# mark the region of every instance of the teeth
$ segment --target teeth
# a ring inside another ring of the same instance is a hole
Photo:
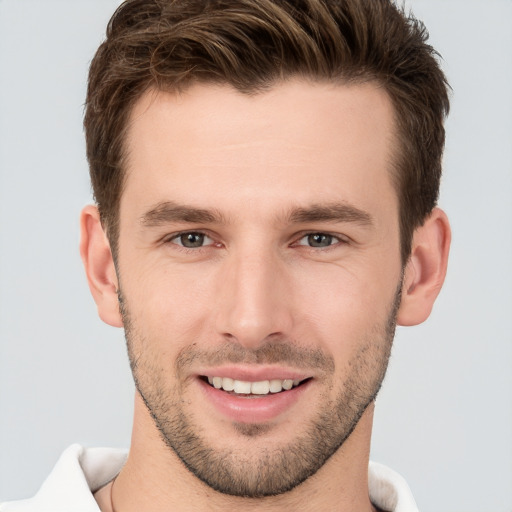
[[[254,394],[263,395],[268,394],[270,389],[270,385],[269,381],[262,381],[258,382],[253,382],[251,385],[251,393]]]
[[[235,382],[233,379],[229,378],[223,378],[222,381],[222,388],[226,391],[233,391],[235,388]]]
[[[282,385],[284,390],[290,390],[293,386],[293,380],[289,379],[285,379],[284,381],[283,379],[283,383]]]
[[[235,380],[234,383],[234,391],[235,393],[244,394],[250,394],[251,392],[251,383],[249,382]]]
[[[282,391],[282,381],[280,380],[271,380],[269,384],[269,389],[271,393],[276,393]]]
[[[238,394],[243,394],[266,395],[270,393],[278,393],[284,390],[289,390],[300,384],[300,380],[285,379],[283,380],[277,379],[267,380],[255,382],[241,381],[226,377],[208,377],[208,382],[217,389],[222,389],[225,391],[233,391]]]

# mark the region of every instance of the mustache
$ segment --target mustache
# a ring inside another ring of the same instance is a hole
[[[330,374],[334,372],[335,365],[333,357],[318,349],[311,349],[298,346],[288,340],[271,340],[255,349],[249,349],[237,343],[228,342],[214,349],[205,350],[197,348],[195,344],[182,348],[175,362],[175,368],[178,374],[193,364],[199,365],[216,366],[227,364],[235,364],[268,365],[280,363],[292,366],[299,369],[314,369]]]
[[[233,341],[226,341],[221,345],[211,349],[198,349],[196,343],[186,346],[179,352],[174,364],[176,374],[180,375],[193,364],[204,366],[218,366],[228,364],[269,365],[282,363],[303,370],[313,369],[325,374],[329,375],[334,373],[335,365],[334,358],[320,349],[314,349],[301,346],[289,339],[271,336],[256,349],[249,349]],[[126,339],[130,348],[130,334],[132,330],[131,318],[123,295],[119,287],[118,292],[118,300],[120,312],[123,318]],[[132,370],[136,366],[138,357],[134,356],[131,362]]]

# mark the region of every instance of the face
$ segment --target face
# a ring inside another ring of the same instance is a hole
[[[134,107],[130,124],[126,184],[121,201],[118,263],[119,294],[133,372],[138,390],[164,442],[196,476],[220,492],[253,497],[278,494],[291,489],[319,470],[348,438],[375,397],[384,375],[392,342],[401,281],[397,196],[390,181],[394,126],[391,103],[384,92],[373,85],[337,86],[292,81],[255,96],[242,95],[228,87],[198,85],[181,94],[148,92]]]

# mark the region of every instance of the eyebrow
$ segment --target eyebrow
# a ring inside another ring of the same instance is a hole
[[[352,205],[344,203],[335,203],[337,204],[319,205],[313,205],[309,207],[301,207],[293,209],[289,214],[289,218],[292,223],[327,222],[344,222],[355,223],[370,228],[373,224],[373,219],[370,214]]]
[[[176,203],[172,201],[159,202],[140,217],[140,224],[146,227],[156,227],[175,222],[180,222],[196,224],[226,223],[224,215],[216,209],[204,209]],[[370,228],[373,224],[373,219],[370,214],[354,206],[344,203],[323,205],[313,205],[306,207],[300,207],[292,208],[287,215],[288,222],[295,224],[315,222],[344,222],[355,223]]]
[[[141,225],[148,227],[157,227],[168,223],[179,222],[205,224],[220,223],[223,219],[223,215],[219,212],[215,210],[204,209],[178,204],[172,201],[167,201],[159,203],[143,214],[140,218]]]

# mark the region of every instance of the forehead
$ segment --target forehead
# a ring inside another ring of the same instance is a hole
[[[151,203],[168,200],[205,205],[217,208],[221,205],[236,208],[254,201],[272,207],[292,201],[299,204],[374,198],[384,199],[383,186],[389,196],[392,191],[391,174],[395,135],[392,104],[386,93],[375,84],[340,85],[290,81],[254,95],[243,94],[228,86],[196,85],[179,94],[150,90],[136,103],[131,114],[127,143],[127,174],[122,202],[128,195],[131,204],[141,203],[141,209]]]

